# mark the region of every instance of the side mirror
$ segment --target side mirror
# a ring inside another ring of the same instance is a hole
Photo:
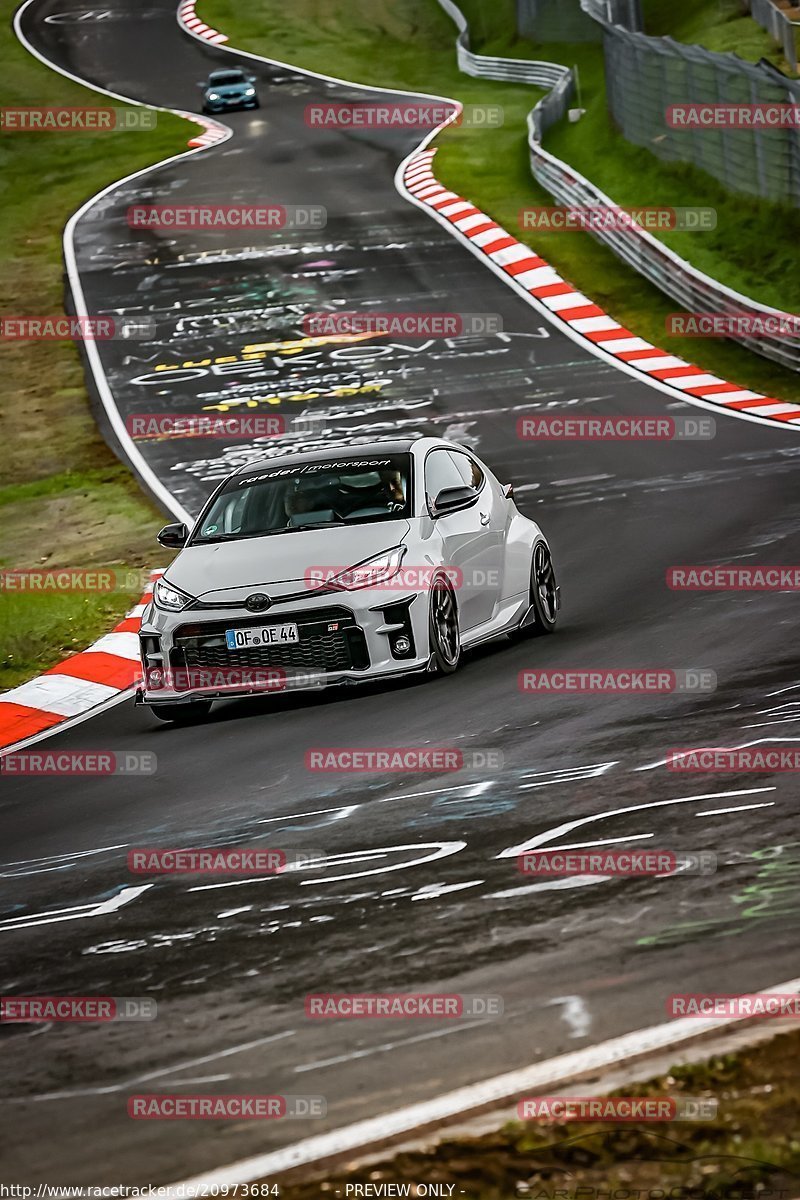
[[[196,85],[199,88],[205,89],[208,86],[207,81],[198,81]]]
[[[167,548],[182,548],[188,539],[189,532],[185,524],[181,523],[176,523],[168,525],[161,529],[157,536],[158,543]]]
[[[438,494],[433,502],[432,515],[437,517],[469,507],[473,503],[477,496],[476,490],[468,485],[443,488]]]
[[[248,76],[247,77],[247,81],[252,84],[256,82],[258,78],[254,75],[250,75]]]

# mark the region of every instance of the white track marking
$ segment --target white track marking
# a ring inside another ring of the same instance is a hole
[[[119,1083],[89,1088],[79,1088],[30,1096],[12,1097],[0,1102],[7,1103],[15,1101],[36,1101],[40,1102],[72,1098],[80,1096],[113,1094],[156,1079],[168,1078],[181,1071],[200,1066],[233,1056],[294,1035],[296,1030],[286,1030],[216,1052],[145,1073]]]
[[[614,478],[614,476],[609,474],[598,474],[581,477],[577,477],[554,480],[552,482],[553,486],[567,486],[576,484],[594,482],[606,480]]]
[[[331,821],[341,820],[345,819],[358,809],[362,805],[356,804],[337,808],[331,808],[311,811],[295,814],[289,814],[279,817],[261,819],[256,823],[281,823],[298,820],[308,817],[315,816],[333,814],[330,818]]]
[[[578,782],[582,780],[600,777],[618,764],[618,760],[578,767],[558,768],[541,772],[529,772],[523,777],[537,781],[520,784],[518,790],[528,790],[563,783]]]
[[[609,818],[635,812],[640,812],[676,804],[692,803],[700,800],[748,794],[760,791],[776,790],[773,788],[762,788],[673,798],[652,802],[648,802],[587,815],[549,828],[522,843],[505,849],[497,856],[498,859],[515,858],[545,844],[554,849],[561,849],[560,845],[552,845],[553,839],[589,824]],[[631,840],[631,835],[625,835],[625,840]]]
[[[123,888],[116,896],[98,903],[83,904],[41,913],[27,914],[0,920],[0,931],[11,931],[73,920],[99,917],[112,913],[135,899],[154,885],[148,884],[140,886]]]
[[[547,1006],[560,1006],[562,1010],[561,1016],[569,1028],[571,1038],[581,1038],[587,1036],[592,1023],[592,1019],[582,998],[578,995],[566,995],[553,998],[548,1002]]]
[[[411,897],[412,902],[432,899],[436,899],[443,895],[468,889],[484,883],[483,878],[460,883],[448,884],[443,882],[422,885]]]
[[[87,850],[41,856],[30,859],[18,860],[12,860],[1,864],[6,867],[18,866],[25,866],[49,863],[57,863],[85,857],[114,850],[127,848],[128,843],[121,843]]]
[[[448,1036],[469,1029],[487,1024],[488,1019],[481,1019],[442,1029],[438,1029],[393,1042],[386,1042],[349,1053],[297,1066],[294,1069],[294,1073],[298,1074],[320,1069],[371,1056],[378,1053],[385,1053],[404,1046],[432,1040]]]
[[[8,862],[0,864],[0,878],[22,878],[46,873],[59,872],[74,864],[76,860],[95,855],[126,848],[127,843],[67,854],[47,856],[33,859]]]
[[[577,875],[569,877],[543,880],[533,884],[518,886],[490,893],[488,899],[500,899],[511,898],[522,895],[551,891],[570,890],[606,882],[613,877],[604,875]]]
[[[395,852],[416,851],[430,847],[435,847],[432,853],[398,863],[380,866],[362,871],[328,877],[319,876],[308,880],[301,880],[301,886],[327,884],[402,870],[436,861],[457,853],[464,849],[467,843],[463,841],[449,841],[401,845],[333,854],[317,860],[312,859],[296,867],[291,864],[279,875],[229,880],[214,884],[200,885],[189,888],[190,892],[214,890],[263,882],[316,869],[320,863],[325,866],[355,865],[361,861],[368,861],[383,857]]]
[[[174,1185],[230,1186],[279,1175],[299,1166],[323,1162],[327,1159],[363,1149],[397,1136],[417,1132],[484,1107],[497,1106],[530,1092],[540,1092],[555,1084],[564,1084],[653,1053],[676,1047],[743,1022],[744,1018],[721,1017],[717,1018],[682,1018],[626,1034],[591,1046],[462,1087],[429,1100],[413,1104],[324,1133],[312,1136],[279,1150],[255,1155],[227,1166],[203,1173]],[[800,978],[768,988],[768,992],[800,992]],[[167,1198],[180,1194],[167,1188]]]
[[[743,811],[769,807],[775,806],[775,801],[736,806],[709,810],[694,814],[695,818],[699,818],[716,815],[728,814]]]
[[[591,841],[567,844],[559,844],[558,851],[563,851],[597,847],[606,845],[619,844],[630,842],[650,839],[656,836],[652,833],[646,833],[625,837],[600,839]]]
[[[686,749],[680,754],[676,753],[674,757],[683,757],[702,749],[722,748],[727,750],[748,748],[752,746],[771,743],[776,743],[782,745],[788,742],[800,742],[800,738],[789,737],[785,738],[764,737],[751,741],[738,743],[722,747],[699,746]],[[665,766],[669,760],[663,759],[633,769],[638,772],[653,770],[661,766]]]
[[[542,845],[551,845],[553,839],[589,824],[615,816],[663,807],[673,804],[690,803],[699,798],[692,796],[644,803],[591,814],[551,827],[523,842],[503,850],[495,857],[499,859],[516,858]],[[551,848],[559,849],[557,845]]]

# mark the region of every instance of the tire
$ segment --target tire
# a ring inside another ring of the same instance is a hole
[[[176,724],[192,724],[206,717],[211,710],[212,701],[200,700],[150,706],[152,714],[159,720]]]
[[[257,98],[252,105],[252,106],[254,110],[259,109],[260,109],[260,102]]]
[[[461,642],[457,607],[453,590],[449,582],[443,575],[435,579],[431,588],[429,611],[429,637],[430,653],[429,670],[435,674],[451,674],[457,670],[461,659]]]
[[[540,539],[534,543],[531,564],[530,597],[530,610],[533,618],[519,631],[525,636],[540,636],[554,632],[557,624],[560,601],[560,593],[549,547],[545,541]]]

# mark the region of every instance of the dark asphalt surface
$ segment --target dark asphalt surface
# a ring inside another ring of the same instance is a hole
[[[321,98],[364,98],[362,92],[249,63],[259,80],[261,111],[229,116],[233,140],[118,189],[76,233],[89,310],[155,315],[160,339],[152,345],[101,343],[103,362],[123,414],[255,401],[288,419],[320,417],[324,436],[434,431],[468,443],[519,490],[520,507],[541,522],[553,543],[564,599],[560,633],[544,641],[485,647],[448,680],[219,705],[200,728],[169,730],[127,703],[49,741],[46,747],[156,752],[154,777],[2,781],[2,994],[153,996],[160,1006],[156,1022],[95,1027],[0,1027],[5,1063],[0,1089],[4,1183],[162,1183],[664,1019],[670,992],[750,991],[797,975],[798,787],[794,776],[681,776],[652,765],[672,747],[798,736],[796,600],[791,594],[674,594],[664,584],[670,564],[800,562],[799,441],[787,434],[719,415],[716,439],[698,443],[528,444],[514,435],[518,416],[567,403],[578,413],[696,413],[593,359],[555,332],[441,228],[394,192],[393,171],[417,139],[411,134],[311,132],[302,121],[305,104]],[[170,5],[148,5],[144,21],[131,0],[105,5],[119,20],[46,22],[81,6],[41,0],[25,13],[25,34],[43,55],[87,80],[159,105],[196,108],[196,81],[232,57],[182,36]],[[241,357],[247,345],[296,339],[303,313],[330,304],[502,314],[504,334],[484,340],[271,354],[227,375],[182,363]],[[582,887],[533,887],[502,851],[578,818],[592,823],[552,838],[555,844],[649,837],[650,846],[717,853],[715,876],[603,881]],[[125,225],[127,204],[141,198],[324,204],[329,222],[323,234],[142,236]],[[130,846],[273,845],[339,854],[324,870],[251,882],[130,876],[125,861]],[[316,1023],[303,1015],[308,992],[417,989],[502,996],[504,1020]],[[326,1119],[291,1123],[131,1122],[126,1098],[141,1092],[308,1093],[327,1097]],[[710,667],[719,689],[707,696],[537,698],[516,688],[522,667]],[[304,769],[305,750],[317,746],[451,746],[502,751],[503,769],[410,777],[318,775]],[[199,450],[164,442],[144,447],[149,462],[183,504],[194,510],[226,466],[264,448],[203,443]]]

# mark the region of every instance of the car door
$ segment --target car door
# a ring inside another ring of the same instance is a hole
[[[442,542],[443,565],[453,569],[462,633],[491,619],[499,592],[492,584],[500,565],[502,544],[491,509],[491,494],[481,473],[481,485],[476,491],[476,499],[469,507],[435,518],[437,532]],[[470,459],[454,452],[442,448],[432,450],[425,459],[424,482],[427,503],[430,513],[437,495],[445,488],[475,486]]]
[[[476,460],[465,452],[451,449],[450,455],[462,476],[463,482],[476,488],[479,492],[478,509],[478,518],[485,534],[482,547],[484,579],[475,581],[486,589],[490,617],[500,604],[504,587],[504,570],[508,509],[500,488],[484,471]]]

